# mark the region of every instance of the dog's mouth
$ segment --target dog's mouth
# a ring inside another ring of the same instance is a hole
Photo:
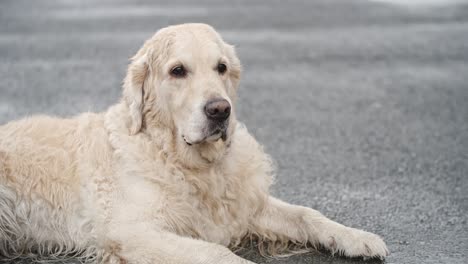
[[[195,145],[203,143],[210,143],[218,141],[220,139],[221,139],[226,142],[227,136],[227,128],[222,127],[224,128],[218,128],[214,129],[211,133],[207,133],[207,135],[200,139],[196,140],[191,140],[186,137],[187,136],[182,135],[182,137],[185,143],[189,146]]]

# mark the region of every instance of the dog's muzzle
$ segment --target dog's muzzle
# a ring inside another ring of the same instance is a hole
[[[185,137],[183,136],[184,140],[188,145],[192,145],[197,144],[204,142],[214,142],[220,139],[226,142],[227,138],[227,131],[229,123],[229,117],[231,113],[231,106],[229,102],[225,99],[221,98],[215,98],[207,102],[204,107],[204,112],[207,118],[207,124],[204,130],[204,136],[201,140],[195,141],[190,141]]]
[[[225,99],[221,98],[216,98],[207,102],[204,108],[205,115],[207,116],[209,124],[208,125],[208,136],[206,141],[215,141],[220,138],[225,141],[227,137],[227,133],[228,121],[231,111],[231,106],[229,102]]]

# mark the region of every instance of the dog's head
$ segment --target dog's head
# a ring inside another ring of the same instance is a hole
[[[183,24],[162,29],[146,42],[133,58],[124,81],[124,101],[129,107],[131,118],[131,133],[135,134],[144,129],[148,129],[153,126],[164,126],[172,129],[178,143],[183,143],[186,147],[197,148],[206,147],[220,141],[226,143],[231,135],[235,122],[234,104],[236,99],[236,92],[240,76],[240,64],[233,47],[225,43],[213,28],[204,24]]]

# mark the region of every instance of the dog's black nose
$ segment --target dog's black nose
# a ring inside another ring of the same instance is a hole
[[[227,100],[220,98],[219,98],[208,101],[205,107],[205,113],[208,118],[219,122],[221,121],[225,121],[230,115],[231,110],[231,106]]]

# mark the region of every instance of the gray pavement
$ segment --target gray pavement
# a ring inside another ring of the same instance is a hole
[[[281,1],[277,0],[252,1],[246,0],[221,2],[216,0],[155,2],[150,0],[84,1],[62,0],[27,1],[23,0],[1,0],[0,8],[0,123],[37,113],[67,116],[86,111],[102,111],[118,100],[128,58],[136,52],[140,45],[158,29],[170,24],[185,22],[206,22],[216,27],[228,41],[236,45],[244,68],[237,113],[277,162],[277,183],[273,191],[279,197],[290,202],[312,207],[340,223],[378,233],[385,238],[391,252],[385,263],[468,263],[468,6],[465,1],[446,1],[447,4],[421,5],[393,5],[384,1],[348,0]],[[260,263],[362,263],[360,259],[340,258],[317,252],[283,259],[263,259],[252,251],[240,253]]]

